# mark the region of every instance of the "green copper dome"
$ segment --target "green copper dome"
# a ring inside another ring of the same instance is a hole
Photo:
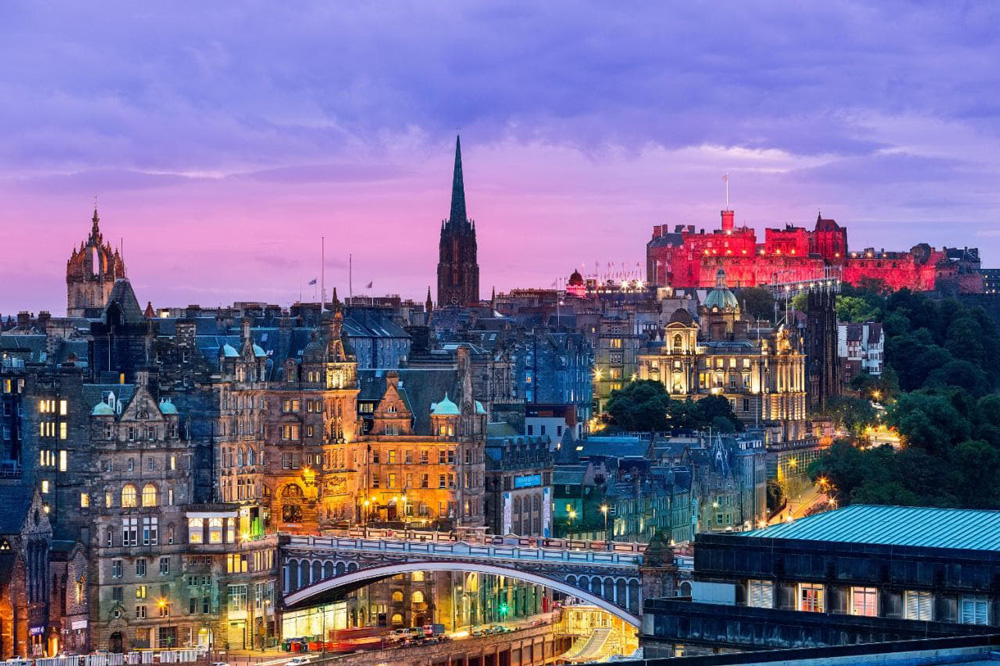
[[[431,411],[432,415],[441,416],[447,416],[460,415],[460,410],[457,404],[450,400],[446,392],[444,399],[440,402],[431,405]]]
[[[725,271],[720,267],[716,275],[716,287],[707,296],[703,304],[704,307],[710,310],[739,310],[739,305],[734,293],[727,288]]]

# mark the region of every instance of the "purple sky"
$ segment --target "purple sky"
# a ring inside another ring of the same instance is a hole
[[[421,298],[434,281],[439,223],[448,214],[454,134],[461,127],[468,206],[478,230],[483,295],[515,286],[547,286],[579,265],[640,262],[653,223],[689,223],[712,229],[725,198],[721,175],[729,171],[737,219],[760,229],[789,222],[811,224],[818,210],[848,226],[850,245],[905,249],[916,243],[980,246],[987,266],[999,266],[1000,247],[1000,3],[843,3],[703,2],[591,3],[548,1],[525,3],[231,3],[0,2],[0,248],[0,313],[65,309],[64,261],[89,231],[93,195],[98,194],[105,236],[123,239],[128,271],[141,301],[160,306],[256,299],[289,304],[319,271],[319,237],[327,237],[327,284],[346,291],[348,252],[354,255],[355,287],[374,279],[375,291]]]

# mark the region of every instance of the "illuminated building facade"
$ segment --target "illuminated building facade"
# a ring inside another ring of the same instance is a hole
[[[774,441],[798,439],[807,435],[805,357],[800,336],[786,329],[751,332],[735,296],[727,287],[727,274],[718,268],[715,286],[699,308],[700,322],[696,322],[686,310],[678,309],[665,327],[662,341],[651,342],[638,354],[638,374],[640,379],[661,381],[672,398],[683,399],[689,397],[696,400],[708,395],[723,395],[729,400],[737,417],[746,425],[766,427]]]
[[[748,287],[779,282],[805,282],[824,278],[828,267],[839,267],[844,281],[855,286],[872,282],[894,290],[906,288],[916,291],[928,291],[946,286],[964,293],[981,293],[983,289],[977,249],[967,249],[957,253],[947,248],[938,251],[926,244],[915,245],[909,252],[889,252],[867,248],[863,251],[848,251],[847,230],[834,220],[818,216],[813,230],[787,224],[783,229],[767,228],[763,244],[759,243],[755,231],[747,226],[735,227],[733,210],[723,210],[721,229],[708,232],[695,230],[694,225],[675,225],[672,232],[667,224],[654,226],[651,240],[647,244],[647,282],[656,285],[668,285],[678,288],[709,288],[713,286],[715,274],[720,267],[726,271],[731,287]]]

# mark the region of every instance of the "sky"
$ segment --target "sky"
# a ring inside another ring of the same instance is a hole
[[[1000,2],[562,2],[129,2],[11,1],[0,3],[0,311],[65,312],[65,261],[88,233],[96,195],[105,236],[122,249],[138,300],[160,307],[256,300],[284,304],[315,296],[308,282],[321,273],[320,238],[326,237],[326,289],[348,290],[348,255],[353,255],[354,292],[423,297],[435,279],[440,222],[448,213],[455,134],[461,132],[468,212],[477,224],[482,291],[550,285],[576,268],[641,265],[653,224],[717,228],[727,172],[737,221],[757,228],[814,223],[818,211],[847,225],[851,247],[979,246],[986,267],[1000,266]]]

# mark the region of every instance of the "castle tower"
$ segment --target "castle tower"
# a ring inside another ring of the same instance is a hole
[[[73,251],[67,263],[66,281],[67,285],[67,315],[71,317],[78,316],[87,316],[88,308],[94,314],[104,308],[116,280],[126,277],[125,265],[118,251],[112,249],[110,243],[106,243],[100,230],[98,212],[95,206],[92,222],[92,229],[88,239]]]
[[[450,217],[442,223],[439,248],[437,307],[478,305],[479,301],[479,269],[477,261],[477,247],[475,223],[467,217],[461,158],[460,138],[457,138]]]

